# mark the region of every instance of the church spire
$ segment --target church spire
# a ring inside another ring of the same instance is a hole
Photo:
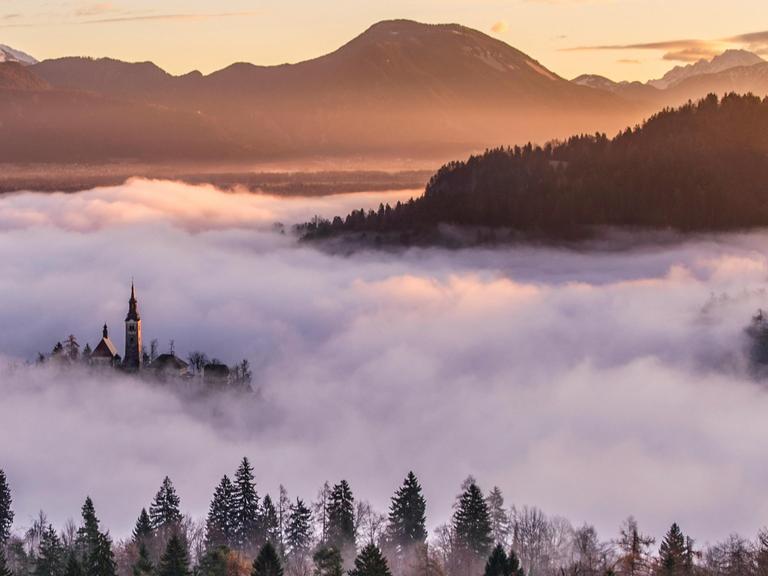
[[[135,286],[132,280],[131,287],[131,295],[129,301],[129,309],[126,321],[132,320],[135,321],[141,320],[138,311],[137,300],[135,294]]]
[[[108,338],[108,328],[106,322],[103,327],[103,338],[106,339]]]

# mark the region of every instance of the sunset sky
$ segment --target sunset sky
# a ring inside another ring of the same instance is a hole
[[[174,74],[197,69],[207,73],[237,61],[270,64],[301,61],[333,50],[381,19],[405,18],[434,23],[456,22],[487,32],[528,53],[559,74],[569,78],[584,72],[600,73],[616,79],[646,79],[660,76],[675,64],[738,46],[768,54],[768,15],[764,0],[391,0],[372,2],[357,0],[162,0],[113,0],[105,3],[86,0],[0,0],[0,42],[27,52],[40,59],[71,55],[106,56],[132,61],[151,60]]]

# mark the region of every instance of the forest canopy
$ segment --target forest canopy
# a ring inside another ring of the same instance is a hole
[[[524,233],[565,236],[602,226],[672,228],[684,231],[735,229],[768,225],[768,98],[731,94],[719,99],[715,94],[675,109],[664,109],[639,126],[627,129],[611,139],[604,134],[580,135],[541,146],[527,145],[487,150],[484,154],[444,165],[430,180],[423,196],[394,206],[381,205],[377,211],[354,211],[344,218],[337,217],[332,220],[317,219],[298,228],[306,239],[353,233],[376,239],[396,239],[405,243],[424,237],[442,223],[470,227],[505,228]]]

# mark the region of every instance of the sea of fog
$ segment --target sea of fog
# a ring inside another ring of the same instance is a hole
[[[446,521],[463,478],[472,473],[484,489],[500,485],[509,504],[536,506],[577,523],[593,522],[604,539],[615,537],[621,520],[633,513],[643,530],[659,535],[675,520],[701,542],[738,532],[751,537],[767,520],[768,393],[745,368],[744,329],[756,309],[768,306],[768,233],[689,237],[619,237],[575,248],[523,246],[460,250],[426,249],[336,255],[301,243],[273,223],[289,224],[409,197],[418,191],[287,199],[136,179],[122,186],[74,194],[17,194],[0,198],[0,351],[15,370],[4,369],[0,378],[0,462],[14,489],[17,529],[24,529],[41,507],[57,525],[76,515],[86,494],[93,496],[104,525],[124,537],[167,473],[175,481],[185,512],[204,517],[214,485],[247,454],[255,465],[259,492],[275,494],[281,482],[292,496],[312,500],[324,480],[348,479],[356,496],[385,511],[390,494],[412,468],[425,488],[430,526]],[[146,341],[156,337],[163,352],[172,339],[180,356],[199,349],[232,364],[246,357],[252,365],[257,393],[245,400],[222,397],[191,406],[169,391],[125,378],[107,378],[20,366],[71,334],[95,346],[107,321],[120,348],[131,278],[135,279]]]

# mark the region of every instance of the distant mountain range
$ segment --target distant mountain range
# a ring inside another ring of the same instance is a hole
[[[573,132],[603,130],[611,132],[650,113],[676,92],[638,83],[614,83],[602,77],[586,76],[568,82],[531,57],[501,41],[460,25],[428,25],[398,19],[377,24],[331,54],[296,64],[263,67],[239,62],[207,76],[197,72],[173,77],[151,62],[129,63],[110,59],[62,58],[37,63],[31,56],[0,46],[5,63],[0,63],[0,156],[9,162],[68,161],[96,162],[126,159],[148,161],[197,160],[253,160],[337,155],[405,157],[444,157],[502,144],[562,137]],[[712,74],[702,65],[687,75],[679,71],[664,82],[691,91],[723,91],[729,86],[750,87],[752,65],[746,74],[737,66]],[[745,63],[746,59],[729,55],[727,61]],[[730,74],[713,82],[721,74]]]
[[[617,95],[629,101],[654,106],[671,106],[681,104],[690,99],[698,99],[709,93],[723,94],[729,92],[752,92],[758,95],[768,95],[768,62],[756,54],[743,50],[728,50],[720,55],[688,65],[675,67],[661,78],[644,83],[638,82],[616,82],[603,76],[586,74],[573,79],[574,83]]]

